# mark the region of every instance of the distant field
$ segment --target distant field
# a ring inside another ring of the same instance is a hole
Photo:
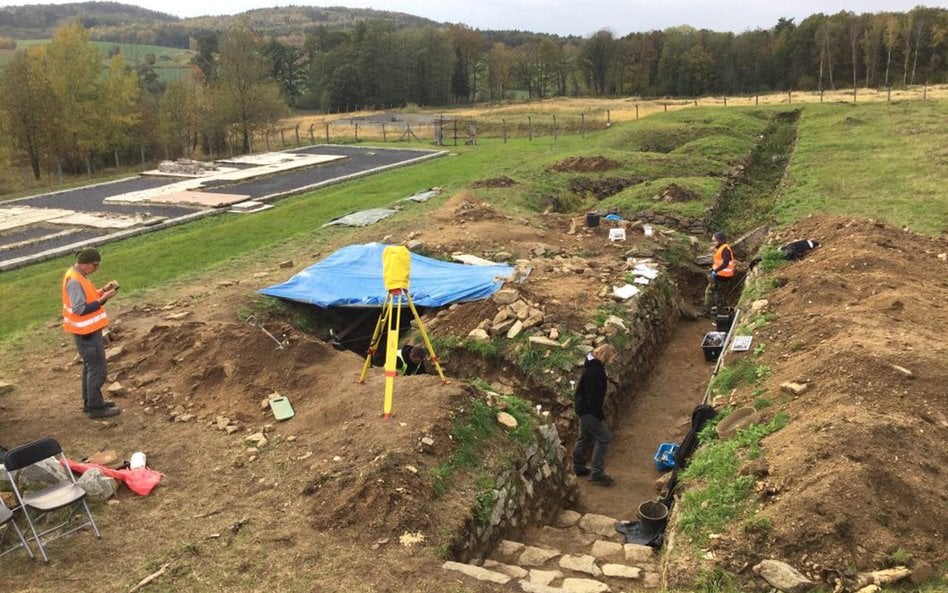
[[[138,65],[144,60],[146,55],[153,54],[157,60],[153,68],[162,80],[169,81],[181,78],[184,75],[195,51],[151,45],[146,45],[93,41],[92,44],[96,46],[105,58],[113,47],[118,47],[130,65]],[[52,41],[49,39],[25,39],[17,41],[17,50],[0,50],[0,74],[18,50],[37,45],[47,44]]]

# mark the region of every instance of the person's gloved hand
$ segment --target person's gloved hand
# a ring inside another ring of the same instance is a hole
[[[711,277],[712,279],[716,279],[717,277],[717,272],[713,270],[711,272]]]

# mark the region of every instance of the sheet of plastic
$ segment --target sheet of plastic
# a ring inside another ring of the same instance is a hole
[[[68,467],[74,472],[81,474],[90,469],[98,469],[104,475],[125,483],[128,488],[137,494],[147,496],[161,481],[163,474],[147,467],[136,469],[125,469],[117,470],[97,464],[77,462],[67,458]]]
[[[325,308],[343,306],[380,307],[384,302],[386,294],[382,270],[382,253],[387,245],[379,243],[343,247],[323,260],[303,270],[285,282],[259,290],[262,294],[315,305]],[[411,261],[409,293],[416,306],[434,307],[487,298],[494,294],[515,271],[511,266],[501,264],[490,266],[472,266],[441,261],[412,253]]]

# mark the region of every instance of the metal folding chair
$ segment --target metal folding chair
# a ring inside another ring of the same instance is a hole
[[[91,527],[96,537],[102,539],[85,500],[86,492],[76,484],[75,478],[68,469],[65,457],[58,442],[51,438],[45,438],[15,448],[6,452],[4,464],[18,504],[26,518],[33,536],[29,538],[36,542],[44,561],[49,561],[44,547],[54,540],[84,528]],[[70,480],[61,482],[33,492],[22,493],[12,473],[51,457],[56,458],[62,463]],[[64,522],[38,533],[34,520],[50,512],[65,508],[73,505],[82,507],[88,520],[81,525],[72,528],[67,531],[60,531],[71,523],[72,515],[68,516]],[[44,535],[57,534],[44,540]]]
[[[0,553],[0,557],[21,547],[25,548],[32,560],[34,556],[25,539],[21,531],[13,519],[13,512],[0,501],[0,527],[7,525],[11,527],[16,534],[20,543],[17,544],[1,552]]]

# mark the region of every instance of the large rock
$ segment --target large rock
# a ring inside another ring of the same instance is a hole
[[[596,540],[591,547],[590,553],[598,559],[624,559],[624,554],[623,545],[619,543],[603,540]]]
[[[83,473],[77,481],[77,485],[85,491],[89,499],[96,501],[104,501],[114,496],[118,488],[117,481],[112,478],[104,476],[100,470],[96,469],[91,469]]]
[[[605,564],[602,568],[602,572],[605,576],[635,580],[641,577],[642,570],[637,567],[632,567],[622,564]]]
[[[560,571],[556,570],[551,571],[547,570],[531,569],[529,572],[529,581],[532,583],[542,585],[550,585],[555,580],[564,576]]]
[[[559,565],[562,569],[571,570],[577,572],[581,572],[596,577],[601,576],[602,572],[596,563],[596,558],[590,555],[582,554],[569,554],[560,558]]]
[[[613,518],[597,514],[587,513],[580,519],[579,526],[586,531],[607,537],[615,537],[619,535],[615,528],[616,520]]]
[[[625,543],[623,547],[626,563],[639,564],[645,563],[653,561],[655,556],[653,548],[645,545]]]
[[[507,584],[512,578],[501,573],[485,569],[477,566],[450,561],[443,563],[443,568],[447,570],[453,570],[461,573],[481,581],[486,581],[501,584]]]
[[[532,566],[536,567],[541,566],[551,559],[557,557],[562,553],[559,550],[546,548],[542,548],[526,545],[519,558],[518,564],[525,566]]]
[[[488,333],[483,329],[478,328],[471,331],[467,336],[469,340],[476,342],[486,342],[490,341],[490,337]]]
[[[483,564],[483,568],[504,574],[513,578],[519,579],[526,578],[529,574],[527,570],[515,565],[507,564],[489,559],[485,559]]]
[[[14,389],[14,385],[10,383],[6,382],[0,381],[0,395],[5,395],[12,392]]]
[[[764,560],[753,567],[754,572],[766,581],[769,585],[786,593],[802,593],[811,589],[815,586],[814,582],[810,580],[804,575],[788,564],[777,560]]]
[[[604,583],[592,579],[572,578],[567,578],[563,580],[562,589],[570,593],[604,593],[611,590],[609,586]]]
[[[32,483],[35,485],[50,485],[71,480],[59,462],[52,458],[48,458],[20,470],[17,476],[18,480],[26,480],[27,484]]]
[[[516,289],[508,288],[502,288],[495,293],[492,298],[497,305],[510,305],[519,299],[519,293]]]

